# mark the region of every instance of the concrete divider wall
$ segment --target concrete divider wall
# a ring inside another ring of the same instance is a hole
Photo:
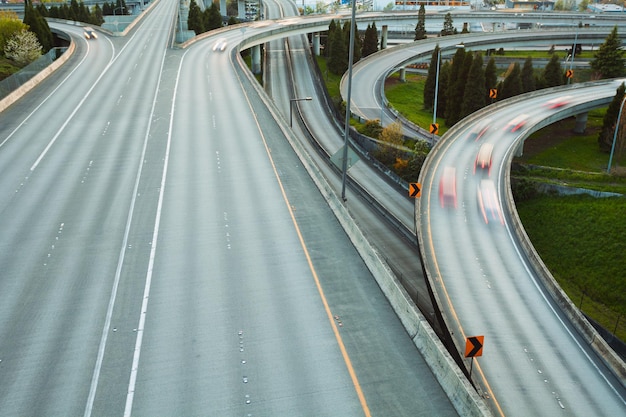
[[[260,87],[238,54],[236,58],[240,64],[239,76],[247,77],[249,82],[256,90],[267,106],[309,174],[324,197],[350,239],[369,269],[411,338],[449,398],[459,415],[466,417],[491,417],[492,413],[451,357],[427,321],[414,304],[389,267],[364,236],[351,216],[347,207],[317,168],[303,146],[288,127],[274,103]]]
[[[29,80],[0,101],[0,112],[6,109],[47,77],[59,68],[71,57],[75,50],[75,46],[74,42],[71,42],[67,50],[56,60]]]

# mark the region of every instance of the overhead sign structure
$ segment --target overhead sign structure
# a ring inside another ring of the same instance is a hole
[[[410,183],[409,186],[409,196],[413,198],[417,198],[421,197],[421,184],[419,183]]]
[[[489,98],[494,99],[498,98],[497,97],[497,89],[493,88],[489,90]]]
[[[430,133],[435,134],[439,133],[438,132],[439,124],[437,123],[431,123],[430,126]]]
[[[472,357],[470,358],[482,356],[484,339],[484,336],[480,336],[476,336],[468,337],[466,339],[465,358]]]

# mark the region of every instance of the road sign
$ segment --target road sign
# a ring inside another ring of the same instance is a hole
[[[497,89],[493,88],[489,90],[489,98],[493,99],[497,98]]]
[[[573,78],[573,72],[574,74],[573,70],[566,70],[566,74],[565,74],[567,78]]]
[[[415,198],[419,198],[421,195],[421,184],[419,183],[410,183],[409,186],[409,196]]]
[[[466,358],[471,357],[471,358],[475,357],[482,356],[484,336],[473,336],[466,338],[466,343],[465,356]]]
[[[438,127],[439,127],[438,123],[431,123],[430,126],[430,133],[435,134],[439,133],[438,132]]]

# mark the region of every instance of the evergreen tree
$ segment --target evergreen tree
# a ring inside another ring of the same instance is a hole
[[[561,67],[560,59],[557,54],[553,54],[550,60],[544,69],[543,76],[544,81],[546,87],[552,87],[556,86],[563,85],[564,79],[564,73]]]
[[[204,10],[203,16],[204,26],[206,31],[217,29],[223,27],[222,17],[220,13],[219,8],[216,3],[212,2],[210,6]]]
[[[591,68],[598,74],[600,78],[612,78],[619,77],[625,74],[625,63],[624,52],[621,48],[621,42],[618,36],[617,27],[616,25],[594,55],[594,60],[590,61]]]
[[[444,117],[446,110],[447,106],[447,102],[446,93],[448,91],[448,87],[451,81],[450,80],[451,64],[449,61],[441,62],[439,81],[438,97],[437,112],[437,117]]]
[[[508,98],[513,97],[522,93],[521,70],[518,62],[514,62],[511,70],[507,75],[502,83],[502,87],[500,88],[499,99],[504,99]]]
[[[611,150],[613,140],[614,132],[616,128],[616,124],[620,107],[625,94],[626,88],[625,84],[623,82],[618,88],[615,96],[608,108],[604,116],[603,125],[598,137],[598,142],[600,150],[607,153]]]
[[[431,58],[428,69],[427,77],[425,81],[424,89],[423,94],[423,104],[425,109],[432,109],[434,104],[434,96],[436,83],[437,69],[437,62],[439,55],[440,49],[438,43],[432,53]]]
[[[524,93],[534,91],[536,87],[535,84],[535,80],[533,64],[532,57],[528,56],[525,61],[521,71],[522,91]]]
[[[92,22],[90,23],[100,26],[104,23],[105,23],[103,11],[98,3],[97,5],[96,3],[92,17]]]
[[[369,24],[366,30],[363,42],[362,52],[361,56],[365,57],[374,53],[378,51],[378,35],[376,26],[374,21],[371,26]]]
[[[329,28],[327,32],[327,36],[321,39],[323,40],[322,44],[324,47],[324,55],[328,58],[330,57],[330,53],[332,42],[332,38],[336,30],[337,24],[333,18],[329,24]]]
[[[39,3],[36,8],[42,17],[50,17],[49,15],[49,11],[43,3]]]
[[[344,73],[348,67],[348,54],[343,36],[343,31],[338,27],[334,32],[331,41],[331,50],[327,65],[328,69],[331,73],[339,75]]]
[[[461,110],[460,117],[461,119],[478,110],[485,106],[486,102],[486,97],[484,88],[485,82],[485,74],[483,66],[483,59],[481,53],[476,53],[472,61],[466,83]]]
[[[116,15],[125,15],[129,14],[129,10],[126,6],[125,0],[116,0],[115,6],[113,9],[113,14]]]
[[[194,31],[196,35],[202,34],[205,30],[203,18],[203,14],[195,0],[191,0],[189,7],[187,23],[188,29]]]
[[[32,5],[32,0],[25,0],[25,5],[23,23],[28,25],[30,31],[34,33],[42,47],[42,53],[45,53],[53,47],[54,39],[51,31],[46,20],[41,15]]]
[[[359,34],[358,29],[355,22],[354,45],[353,54],[353,63],[358,62],[361,58],[362,43]],[[350,32],[351,21],[345,21],[343,28],[343,35],[345,43],[345,47],[348,54],[349,54]]]
[[[459,120],[463,98],[464,87],[469,70],[469,66],[466,67],[466,64],[467,56],[471,56],[471,54],[466,54],[464,48],[458,48],[453,59],[446,95],[447,104],[445,113],[446,123],[447,126],[451,126]],[[471,65],[471,61],[467,61],[468,64]]]
[[[497,69],[494,58],[490,57],[488,62],[485,68],[485,96],[489,98],[489,91],[492,89],[497,88],[498,77],[497,76]]]
[[[420,6],[418,13],[418,18],[417,23],[415,29],[415,34],[414,39],[415,41],[427,38],[427,35],[425,25],[425,18],[426,16],[425,7],[423,3]]]
[[[452,35],[456,33],[456,30],[453,25],[453,20],[451,15],[448,11],[444,17],[443,29],[441,30],[440,35],[443,36]]]

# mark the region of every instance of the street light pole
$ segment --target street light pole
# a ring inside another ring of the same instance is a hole
[[[342,186],[341,197],[343,201],[346,201],[346,194],[345,194],[348,163],[348,142],[350,122],[351,91],[352,85],[352,70],[353,66],[352,63],[354,55],[355,19],[356,0],[352,0],[351,3],[352,10],[351,11],[351,21],[349,47],[348,79],[348,85],[345,116],[344,139],[343,159],[342,170],[343,171],[342,178]]]
[[[437,50],[437,57],[436,76],[435,93],[434,98],[433,121],[433,125],[436,125],[437,109],[438,98],[439,80],[440,67],[441,55],[441,50],[439,46],[439,45],[436,46]],[[433,134],[433,138],[432,139],[434,145],[435,133],[433,133]]]
[[[626,101],[626,94],[622,100],[620,107],[614,133],[610,156],[607,169],[607,173],[610,174],[610,170],[611,166],[616,143],[617,135],[619,129],[622,111],[624,106],[624,104]]]
[[[573,69],[573,64],[575,56],[576,48],[577,44],[578,28],[576,31],[574,43],[571,54],[570,67],[570,71],[574,70]],[[567,85],[571,84],[570,83],[571,77],[568,77],[567,81]]]
[[[303,101],[311,101],[312,99],[312,97],[307,97],[303,98],[300,98],[290,99],[290,104],[289,108],[290,112],[290,127],[292,127],[292,118],[293,110],[292,112],[294,102]]]

